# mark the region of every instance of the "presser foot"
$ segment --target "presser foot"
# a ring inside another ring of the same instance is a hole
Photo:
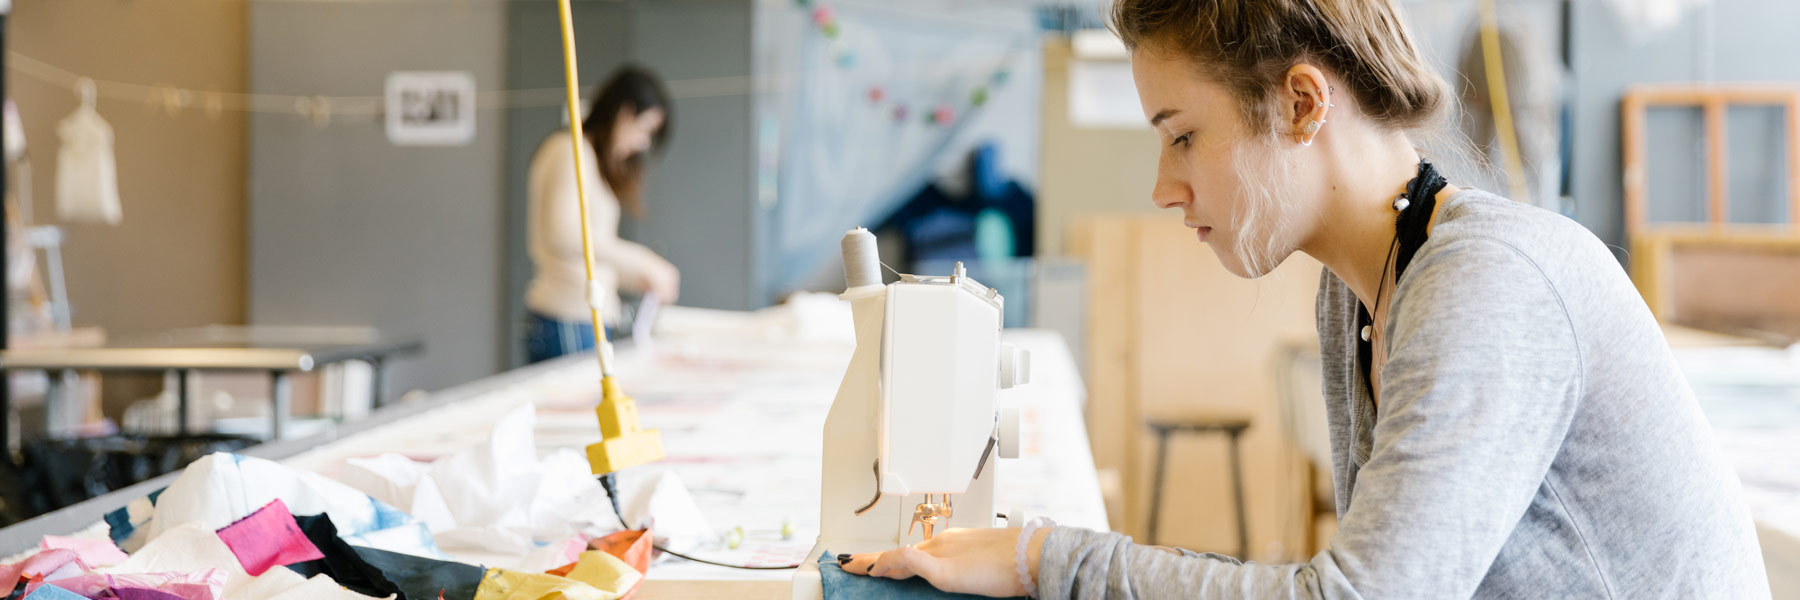
[[[920,524],[924,527],[923,539],[928,540],[934,536],[935,525],[939,519],[949,519],[953,514],[953,508],[950,494],[942,494],[941,502],[933,502],[933,494],[926,494],[924,501],[917,505],[907,533],[910,537]]]

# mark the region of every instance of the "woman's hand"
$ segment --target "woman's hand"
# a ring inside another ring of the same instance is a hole
[[[848,562],[840,560],[843,571],[854,574],[901,579],[920,576],[943,591],[999,597],[1024,596],[1025,590],[1016,571],[1016,546],[1020,532],[1019,528],[976,528],[972,529],[950,529],[918,544],[884,552],[850,555]],[[1036,530],[1027,546],[1026,559],[1029,577],[1035,580],[1042,544],[1050,528]]]
[[[676,267],[666,262],[656,268],[647,269],[639,286],[644,292],[655,294],[659,302],[663,304],[675,304],[679,298],[680,286],[680,274]]]

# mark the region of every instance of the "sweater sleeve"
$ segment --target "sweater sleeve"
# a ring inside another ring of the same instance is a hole
[[[1560,298],[1535,263],[1509,245],[1485,237],[1451,239],[1413,264],[1395,294],[1389,361],[1382,370],[1384,390],[1377,407],[1371,454],[1359,472],[1349,506],[1328,549],[1304,563],[1275,565],[1241,564],[1207,555],[1174,555],[1136,544],[1116,533],[1060,528],[1045,537],[1038,582],[1043,598],[1464,598],[1472,596],[1539,490],[1569,428],[1582,392],[1582,371],[1575,333]]]

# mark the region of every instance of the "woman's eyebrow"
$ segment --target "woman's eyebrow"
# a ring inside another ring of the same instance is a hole
[[[1181,109],[1164,109],[1151,118],[1149,122],[1152,127],[1155,127],[1165,120],[1180,113]]]

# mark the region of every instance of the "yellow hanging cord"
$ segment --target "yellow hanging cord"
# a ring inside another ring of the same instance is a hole
[[[580,213],[580,225],[583,255],[589,294],[588,299],[598,347],[607,343],[603,322],[599,307],[600,299],[592,294],[596,281],[589,215],[589,202],[585,189],[582,149],[584,139],[579,104],[579,81],[577,64],[574,55],[574,43],[569,0],[559,0],[559,7],[566,82],[566,104],[569,115],[571,149]],[[596,352],[603,378],[611,375],[605,352]]]
[[[1515,201],[1530,203],[1532,200],[1527,190],[1517,136],[1513,121],[1504,73],[1496,14],[1493,0],[1481,0],[1479,4],[1481,23],[1480,31],[1489,97],[1506,167],[1510,192]]]
[[[559,0],[559,6],[572,156],[580,210],[582,248],[587,278],[588,298],[596,343],[596,353],[601,375],[602,400],[596,410],[602,440],[586,447],[592,472],[597,475],[606,475],[622,469],[662,459],[663,453],[659,430],[640,430],[634,401],[619,390],[609,363],[611,349],[599,307],[604,298],[597,291],[588,198],[583,177],[582,147],[584,142],[579,104],[579,81],[576,62],[570,0]]]

